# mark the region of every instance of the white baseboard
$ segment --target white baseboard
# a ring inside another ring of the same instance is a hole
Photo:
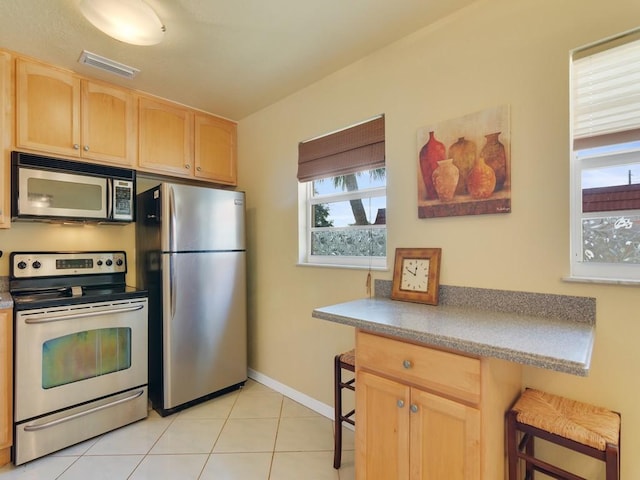
[[[261,373],[249,368],[248,371],[248,377],[274,390],[312,410],[332,420],[334,419],[334,408],[298,391],[291,388]]]

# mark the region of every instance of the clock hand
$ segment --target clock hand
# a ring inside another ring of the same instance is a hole
[[[416,276],[417,270],[417,266],[415,271],[411,271],[408,267],[405,267],[405,269],[406,271],[414,276]]]

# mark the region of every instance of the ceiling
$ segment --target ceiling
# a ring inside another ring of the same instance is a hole
[[[80,0],[2,0],[0,4],[0,47],[70,69],[82,74],[153,94],[235,120],[239,120],[340,69],[380,48],[462,8],[476,0],[150,0],[146,0],[159,15],[167,29],[163,42],[154,46],[134,46],[112,39],[96,29],[79,13]],[[132,81],[77,63],[83,49],[142,70]]]

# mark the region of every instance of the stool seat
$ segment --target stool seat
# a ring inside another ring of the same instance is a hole
[[[509,470],[509,480],[517,480],[519,460],[525,462],[525,479],[532,480],[536,471],[560,480],[585,480],[585,479],[540,459],[535,454],[534,439],[539,438],[600,460],[605,462],[606,480],[619,480],[619,468],[620,456],[619,451],[621,422],[619,414],[606,409],[534,389],[526,389],[506,414],[507,430],[507,451]]]
[[[592,447],[602,451],[606,449],[607,443],[614,445],[618,444],[620,425],[620,417],[609,410],[533,389],[527,389],[521,396],[512,409],[517,412],[517,421]]]
[[[340,362],[346,365],[348,365],[352,367],[355,367],[355,349],[350,350],[350,351],[340,354]]]

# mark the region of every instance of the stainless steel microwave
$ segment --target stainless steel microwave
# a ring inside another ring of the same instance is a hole
[[[135,170],[92,164],[41,156],[14,151],[12,155],[12,220],[73,221],[116,223],[131,222],[135,220],[135,196],[136,174]]]

